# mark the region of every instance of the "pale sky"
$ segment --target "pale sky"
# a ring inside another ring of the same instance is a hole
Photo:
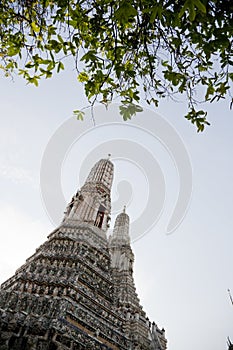
[[[233,217],[232,213],[233,191],[233,167],[232,152],[233,140],[232,133],[233,125],[232,112],[225,101],[209,107],[209,118],[211,125],[203,134],[196,134],[195,127],[182,117],[185,112],[185,104],[165,101],[160,107],[157,112],[170,123],[183,140],[191,160],[193,172],[193,187],[192,198],[186,216],[178,228],[170,235],[166,235],[166,228],[174,206],[178,188],[177,169],[161,144],[139,130],[122,126],[109,126],[96,128],[85,135],[70,148],[60,170],[63,192],[67,202],[80,186],[87,175],[83,169],[87,169],[91,159],[106,157],[107,153],[113,153],[112,158],[115,168],[115,175],[112,193],[113,202],[118,203],[122,189],[116,187],[120,181],[125,181],[132,186],[127,210],[132,222],[140,216],[150,196],[150,190],[145,172],[126,154],[125,142],[143,145],[156,159],[162,170],[166,186],[166,193],[163,211],[156,224],[146,235],[132,244],[135,255],[134,275],[138,294],[144,309],[151,320],[165,328],[169,350],[212,350],[227,349],[226,342],[228,335],[233,340],[233,307],[230,303],[227,291],[228,287],[233,291],[233,276],[232,272],[233,260]],[[1,187],[0,210],[1,229],[0,260],[0,283],[11,276],[46,238],[54,228],[45,210],[40,191],[40,170],[42,158],[48,143],[57,129],[72,115],[72,110],[86,106],[81,88],[76,83],[75,73],[69,71],[51,80],[42,81],[39,88],[29,86],[21,79],[15,78],[15,82],[2,78],[0,84],[1,93],[0,166]],[[155,208],[162,191],[159,187],[154,196]],[[118,154],[112,152],[118,141]],[[83,167],[79,183],[78,178],[81,165]]]

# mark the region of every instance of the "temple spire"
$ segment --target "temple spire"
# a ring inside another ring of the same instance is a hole
[[[116,218],[114,227],[113,231],[113,235],[112,235],[110,240],[112,245],[115,245],[130,244],[129,227],[129,221],[130,223],[129,217],[126,213],[126,207],[124,206],[122,213],[119,214]]]
[[[86,222],[103,230],[106,231],[108,227],[108,223],[110,219],[111,207],[111,188],[113,180],[113,173],[114,167],[112,162],[108,159],[101,159],[93,166],[84,184],[78,192],[73,196],[71,201],[68,205],[65,214],[64,221],[70,220],[74,220],[82,222]]]
[[[90,183],[101,185],[105,187],[110,190],[111,190],[112,183],[113,179],[113,163],[109,160],[111,159],[102,159],[96,163],[91,170],[89,174],[85,183],[85,184]]]

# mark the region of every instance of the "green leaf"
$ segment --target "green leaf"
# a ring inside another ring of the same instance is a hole
[[[150,15],[150,23],[153,23],[154,22],[156,17],[158,13],[158,5],[157,5],[153,7]]]
[[[85,54],[82,56],[81,61],[87,61],[85,62],[92,61],[96,61],[98,59],[96,55],[95,56],[95,51],[93,50],[88,51],[86,54]]]
[[[32,30],[37,33],[40,32],[40,27],[34,22],[32,22],[31,25]]]
[[[78,81],[84,83],[82,82],[87,82],[89,79],[88,74],[85,72],[81,72],[78,76],[78,78],[77,76]]]
[[[73,113],[73,114],[76,118],[78,120],[83,121],[85,113],[82,111],[78,110],[74,110]]]
[[[195,124],[197,128],[197,132],[201,132],[204,131],[205,125],[210,125],[206,118],[207,114],[208,113],[202,110],[197,111],[192,107],[191,109],[185,117],[185,118],[189,120],[194,124]]]
[[[125,24],[129,21],[130,18],[137,16],[137,10],[132,6],[128,0],[124,0],[120,2],[119,5],[118,9],[116,10],[114,15],[115,17],[120,23]]]
[[[233,73],[228,73],[229,78],[233,81]]]
[[[57,73],[61,72],[60,71],[60,70],[64,70],[65,69],[64,65],[60,60],[58,63],[57,69]]]
[[[132,103],[125,102],[123,101],[121,106],[119,107],[120,113],[125,121],[132,118],[132,116],[135,116],[136,114],[136,113],[144,111],[142,110],[144,109],[140,106]]]
[[[60,37],[62,36],[58,34],[57,37],[59,41],[59,42],[63,44],[63,42],[64,42],[62,37]]]
[[[8,49],[7,54],[7,55],[11,57],[19,54],[19,48],[15,47],[16,46],[12,46]]]
[[[34,65],[30,60],[26,65],[25,63],[25,68],[29,68],[29,69],[35,66]]]
[[[212,96],[215,92],[215,90],[213,86],[214,85],[209,85],[206,92],[205,99],[206,100],[208,100],[211,94]]]
[[[189,7],[189,1],[185,1],[185,2],[179,13],[179,18],[183,17],[183,16],[185,12]]]
[[[206,14],[206,6],[199,0],[195,0],[195,4],[198,9],[203,13]]]
[[[192,0],[190,2],[189,0],[189,5],[188,9],[189,13],[189,18],[192,23],[194,21],[196,16],[196,12],[195,7]]]

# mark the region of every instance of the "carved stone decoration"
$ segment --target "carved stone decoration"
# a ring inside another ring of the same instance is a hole
[[[130,245],[129,226],[129,218],[124,209],[123,213],[119,214],[116,220],[112,236],[108,239],[106,233],[110,218],[111,206],[110,194],[113,177],[113,163],[108,159],[101,159],[92,169],[85,183],[80,190],[75,194],[67,208],[61,225],[48,236],[48,240],[37,249],[34,255],[27,259],[26,263],[16,271],[15,275],[1,285],[0,294],[0,350],[80,350],[84,349],[99,350],[166,350],[166,342],[164,331],[159,329],[155,323],[151,324],[142,307],[136,292],[133,276],[133,268],[134,256]]]

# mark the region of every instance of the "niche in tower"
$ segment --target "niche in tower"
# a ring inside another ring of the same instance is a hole
[[[97,213],[96,218],[94,225],[98,227],[98,228],[102,228],[103,221],[104,217],[105,211],[106,210],[104,206],[100,205],[99,209]]]

